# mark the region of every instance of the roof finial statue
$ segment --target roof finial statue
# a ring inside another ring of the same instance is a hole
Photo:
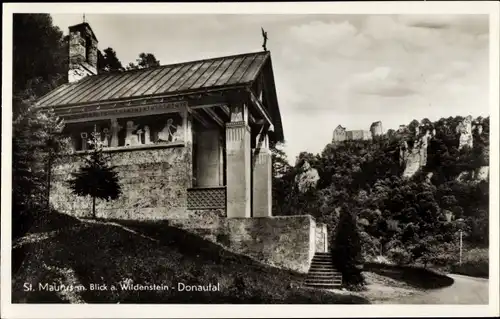
[[[85,23],[85,14],[83,12],[83,23]]]
[[[267,51],[266,44],[268,39],[267,34],[267,33],[261,26],[262,34],[264,41],[262,46],[264,51]]]

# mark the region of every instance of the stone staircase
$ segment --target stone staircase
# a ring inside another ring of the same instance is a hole
[[[327,252],[317,252],[314,256],[309,270],[306,278],[305,285],[306,287],[322,289],[337,289],[341,287],[342,283],[342,277],[341,273],[336,270],[333,264],[332,260],[331,253]]]

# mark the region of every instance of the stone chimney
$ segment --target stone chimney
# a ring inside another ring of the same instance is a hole
[[[77,81],[87,76],[97,74],[97,47],[98,41],[88,23],[86,22],[69,27],[69,60],[68,81],[69,83]]]

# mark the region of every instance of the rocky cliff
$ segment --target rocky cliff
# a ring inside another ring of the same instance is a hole
[[[430,139],[434,136],[435,132],[431,132],[430,130],[426,130],[425,134],[420,136],[419,130],[416,131],[417,136],[413,139],[403,141],[400,147],[400,164],[404,166],[405,168],[402,176],[407,178],[411,177],[421,168],[427,164],[427,150]]]
[[[316,188],[318,182],[320,178],[319,175],[318,170],[310,166],[309,162],[305,161],[301,168],[302,172],[295,177],[295,181],[297,186],[300,193],[304,193],[312,189]]]

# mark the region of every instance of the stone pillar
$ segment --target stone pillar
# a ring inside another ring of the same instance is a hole
[[[220,133],[218,129],[203,130],[197,137],[197,169],[197,186],[199,187],[220,186],[220,176],[219,172],[220,168],[220,148],[219,141]]]
[[[262,136],[262,140],[259,142],[260,138],[258,134],[257,138],[256,149],[254,149],[253,160],[252,158],[253,164],[253,197],[252,199],[253,203],[253,217],[270,217],[272,214],[272,155],[268,145],[268,136],[266,135]]]
[[[185,153],[184,152],[185,159],[184,157],[186,168],[186,180],[185,187],[189,188],[193,187],[193,160],[194,162],[193,155],[193,134],[192,117],[188,110],[187,104],[180,113],[182,120],[183,137],[185,145],[184,147]]]
[[[227,197],[227,217],[232,218],[251,217],[251,132],[248,124],[245,110],[246,105],[240,103],[231,105],[231,122],[226,123],[226,151]]]

